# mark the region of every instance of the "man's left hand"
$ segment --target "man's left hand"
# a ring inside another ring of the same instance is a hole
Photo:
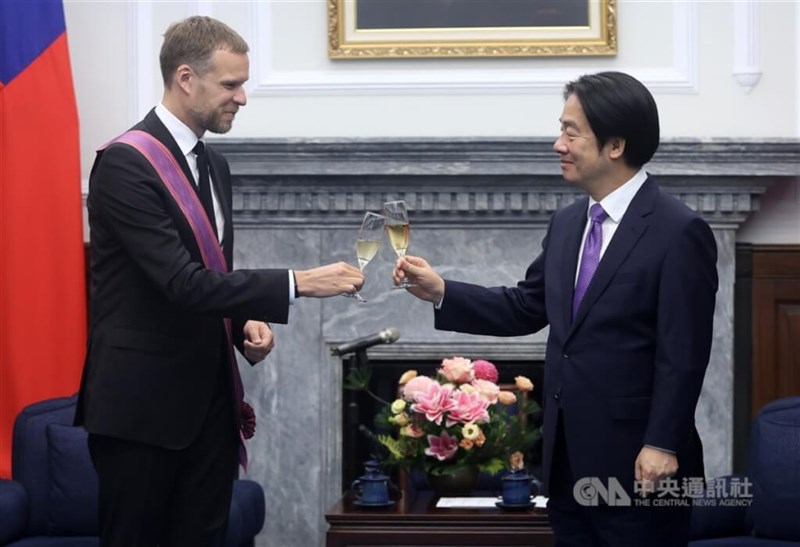
[[[644,446],[641,450],[635,462],[635,479],[641,483],[641,494],[644,496],[655,491],[655,487],[659,480],[673,476],[678,471],[678,463],[676,455],[671,453],[648,446]]]
[[[271,351],[274,347],[274,339],[272,331],[266,323],[261,321],[249,320],[244,324],[244,355],[250,362],[254,364],[263,360]]]

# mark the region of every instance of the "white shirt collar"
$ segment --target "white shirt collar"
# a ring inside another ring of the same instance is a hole
[[[636,194],[649,176],[642,167],[631,179],[602,199],[600,203],[610,219],[615,223],[619,223]],[[587,212],[587,219],[589,214],[589,209],[597,202],[590,197]]]
[[[188,155],[188,153],[192,151],[199,139],[193,131],[161,103],[155,106],[155,113],[165,126],[175,140],[184,156]]]

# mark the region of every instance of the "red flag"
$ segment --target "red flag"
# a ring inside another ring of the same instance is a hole
[[[0,477],[11,477],[11,444],[13,421],[24,405],[47,398],[72,394],[78,390],[86,342],[86,310],[81,207],[78,121],[70,66],[62,0],[1,0],[0,5]]]

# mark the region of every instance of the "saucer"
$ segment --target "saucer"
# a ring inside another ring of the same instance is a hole
[[[520,504],[507,504],[502,501],[498,501],[494,504],[499,508],[513,510],[522,510],[530,508],[535,506],[535,502],[531,501]]]
[[[353,505],[361,507],[367,507],[384,508],[393,506],[396,502],[392,500],[385,502],[380,502],[374,503],[370,502],[366,502],[359,500],[354,500]]]

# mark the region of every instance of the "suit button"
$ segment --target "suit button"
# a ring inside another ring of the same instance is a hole
[[[557,393],[556,392],[553,396],[555,400],[558,400],[559,398],[559,394]]]
[[[563,353],[562,356],[565,359],[569,359],[570,357],[571,356],[567,353]]]

